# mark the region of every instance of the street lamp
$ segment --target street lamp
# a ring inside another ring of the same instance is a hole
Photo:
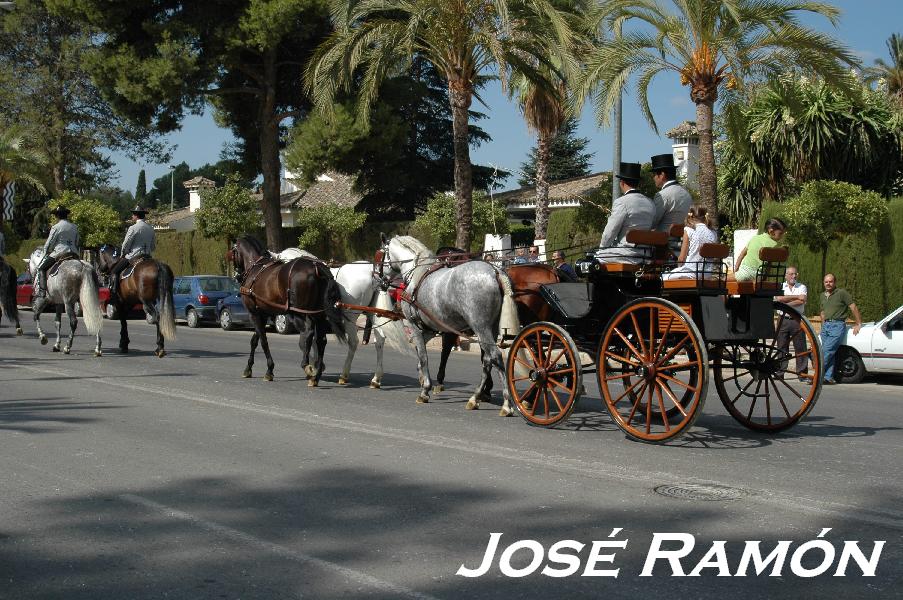
[[[169,167],[171,170],[171,194],[170,211],[174,211],[174,172],[177,166],[170,165]]]

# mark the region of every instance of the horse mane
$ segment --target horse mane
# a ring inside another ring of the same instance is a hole
[[[435,258],[435,254],[427,248],[427,246],[417,239],[412,236],[404,235],[394,236],[393,240],[400,244],[405,249],[412,253],[418,260],[424,258]]]
[[[247,235],[245,236],[241,236],[238,240],[239,242],[243,242],[250,246],[252,249],[260,255],[269,255],[267,250],[263,243],[251,236]]]

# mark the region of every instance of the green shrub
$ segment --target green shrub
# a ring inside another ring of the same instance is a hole
[[[586,210],[575,208],[568,208],[552,211],[550,218],[546,243],[546,252],[550,256],[552,251],[560,249],[564,250],[568,261],[584,256],[586,249],[598,247],[602,229],[597,222],[588,222],[584,219]]]
[[[430,248],[453,245],[455,241],[457,220],[454,196],[439,192],[428,201],[426,209],[419,214],[414,222],[413,235]],[[490,233],[504,234],[510,231],[505,208],[497,203],[493,203],[490,197],[481,192],[473,192],[473,239],[471,251],[482,250],[485,234]]]

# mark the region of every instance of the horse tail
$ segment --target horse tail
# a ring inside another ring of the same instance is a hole
[[[335,305],[341,301],[341,289],[337,281],[331,275],[326,280],[326,286],[324,291],[323,304],[325,315],[338,341],[342,344],[348,344],[348,339],[344,321],[345,317],[343,310]]]
[[[13,324],[19,321],[16,299],[16,280],[17,274],[13,267],[7,263],[0,265],[0,302],[3,312]]]
[[[393,320],[380,316],[374,316],[373,321],[373,330],[378,331],[384,336],[385,340],[389,347],[400,353],[412,356],[416,355],[414,348],[408,341],[402,320]],[[387,310],[395,310],[388,291],[381,290],[377,292],[375,308]]]
[[[96,335],[100,332],[103,322],[103,315],[101,311],[98,295],[98,283],[96,274],[93,268],[86,263],[82,263],[82,280],[79,295],[79,300],[86,328],[90,334]]]
[[[176,327],[174,315],[173,286],[174,276],[172,271],[169,266],[164,263],[158,261],[157,288],[158,297],[160,300],[160,308],[159,321],[160,331],[164,339],[168,341],[173,341],[176,337]]]
[[[502,304],[499,322],[499,335],[503,338],[507,336],[514,337],[520,332],[521,326],[518,316],[517,308],[513,298],[514,293],[513,286],[510,276],[502,270],[496,270],[497,278],[502,290]]]

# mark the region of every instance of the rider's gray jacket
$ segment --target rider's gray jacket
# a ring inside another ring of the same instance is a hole
[[[155,233],[152,226],[146,223],[143,219],[138,219],[136,223],[129,227],[122,245],[122,255],[127,259],[132,259],[144,254],[150,255],[155,249]]]
[[[68,252],[79,254],[79,236],[77,226],[65,219],[62,219],[50,229],[50,233],[44,247],[44,255],[57,258]]]

